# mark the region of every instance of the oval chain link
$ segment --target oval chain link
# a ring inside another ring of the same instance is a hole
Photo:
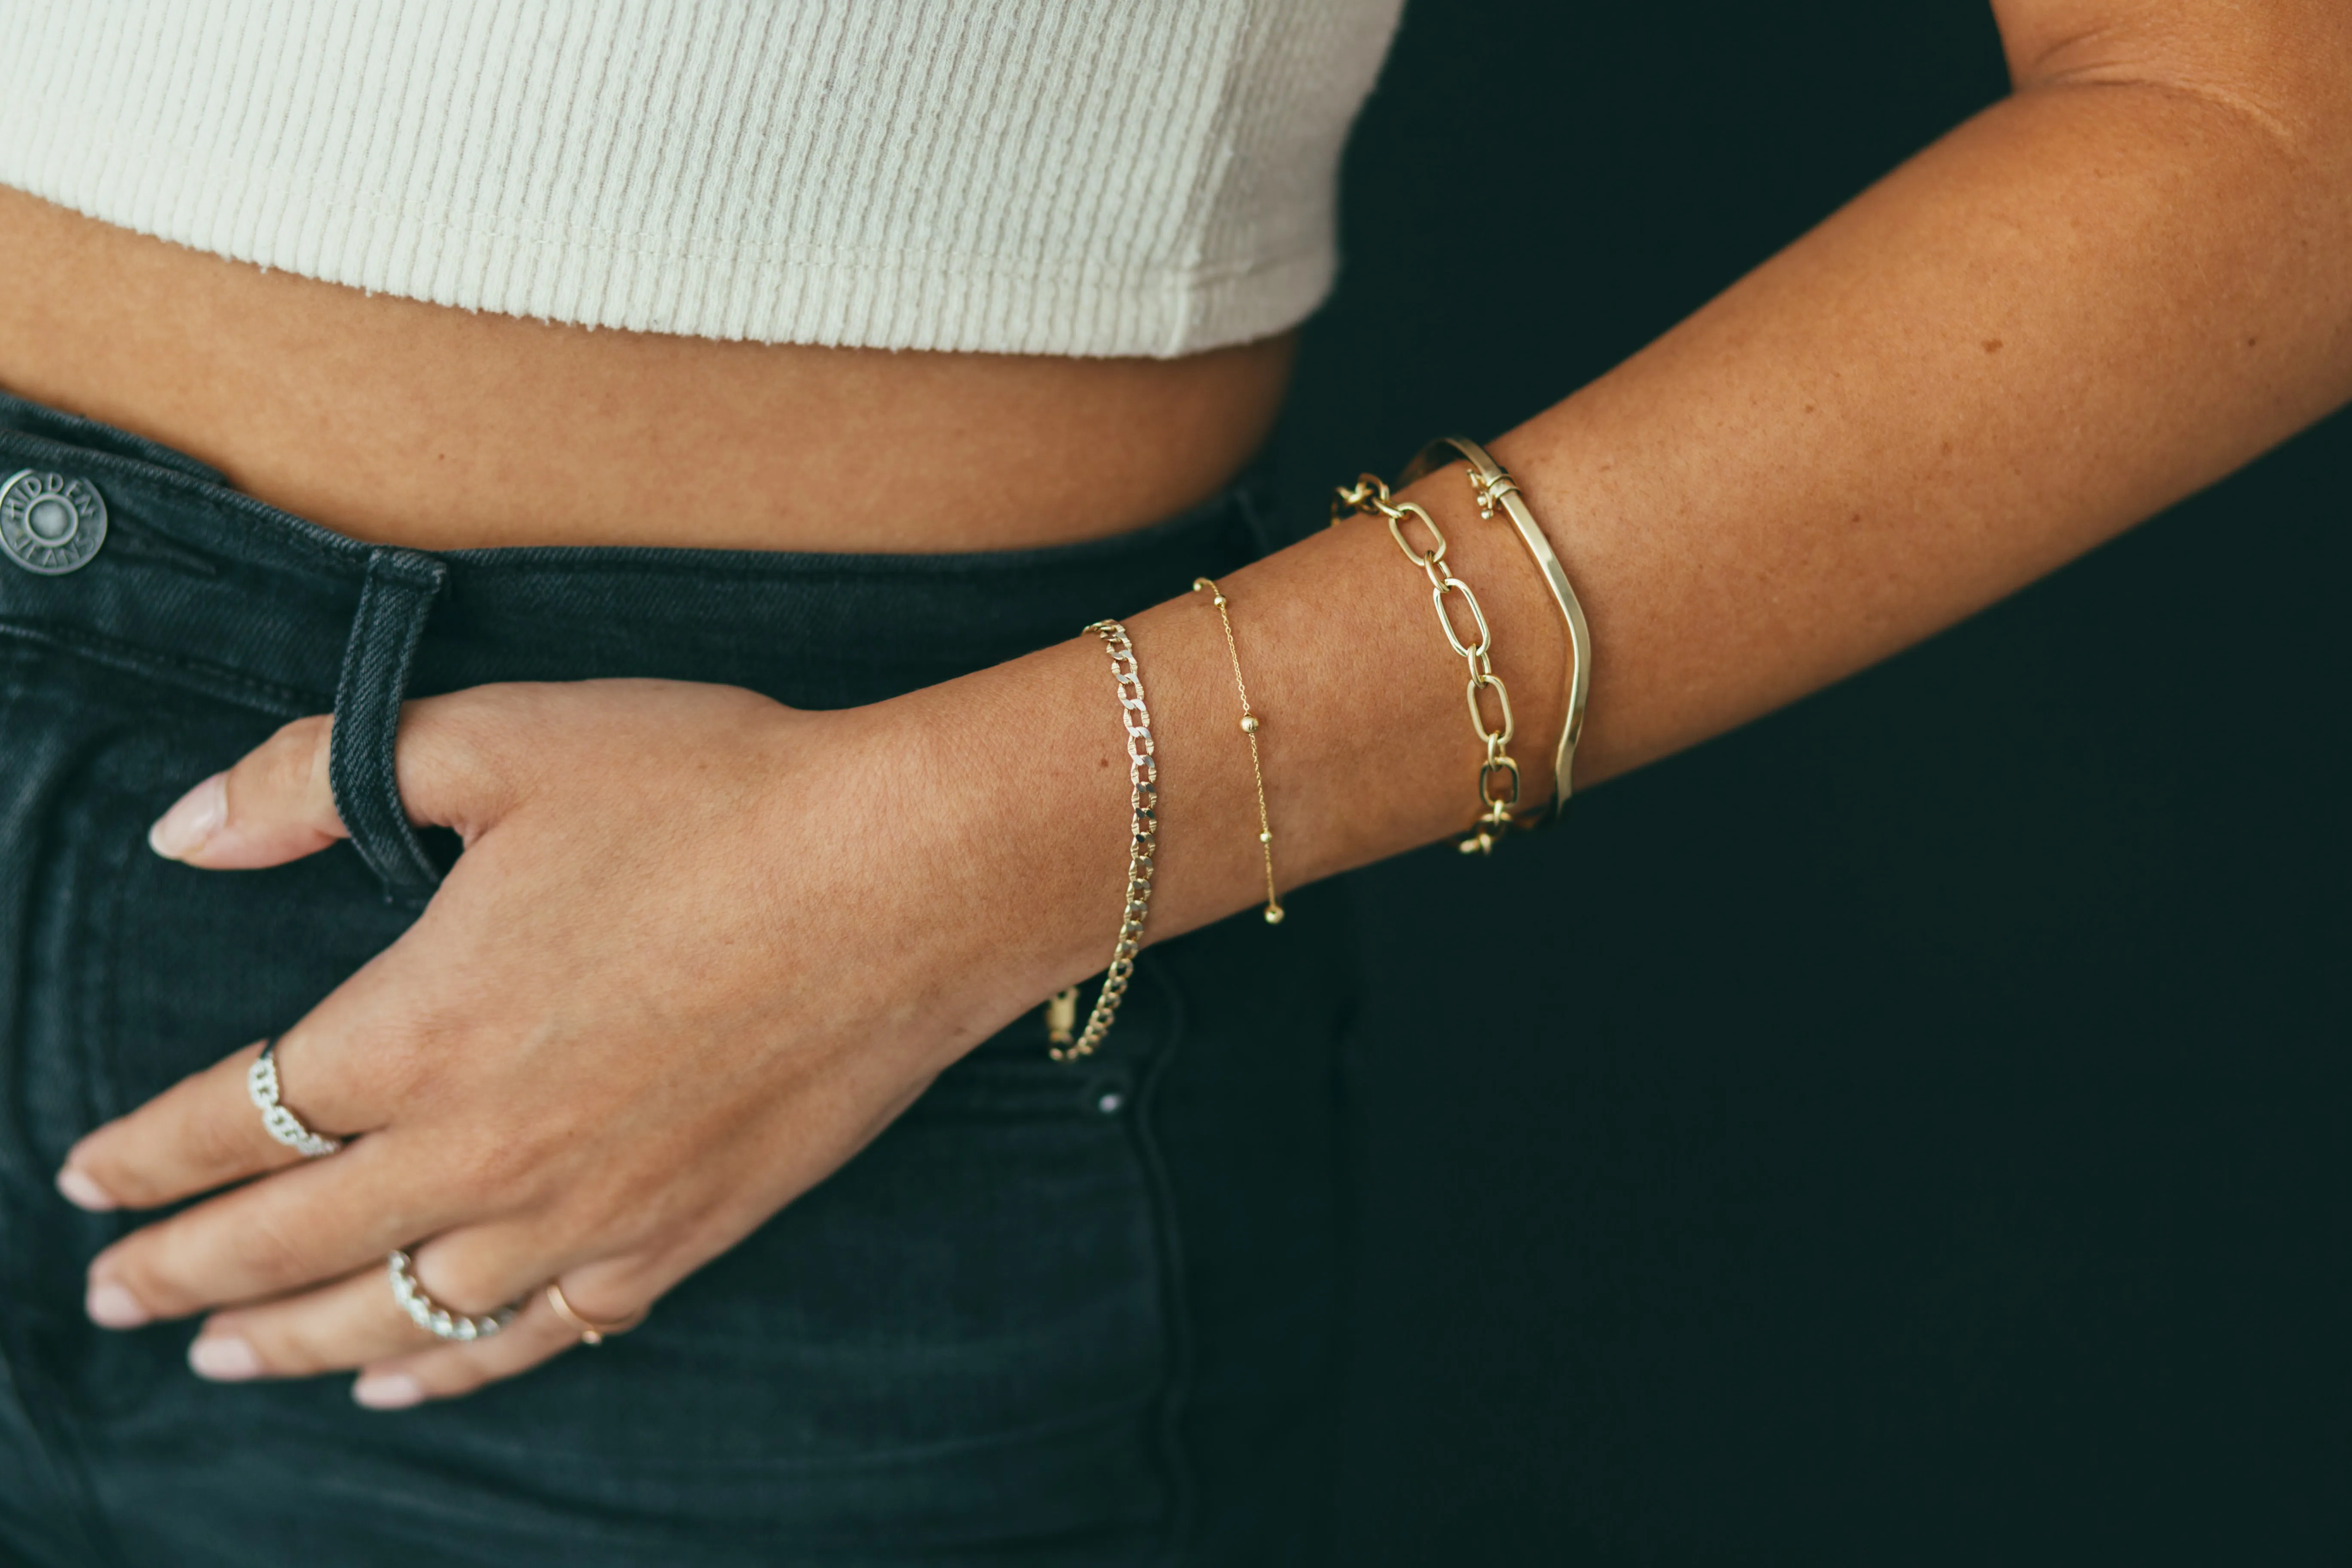
[[[1486,669],[1475,671],[1467,684],[1466,698],[1474,726],[1492,756],[1497,748],[1507,746],[1515,734],[1515,722],[1507,690],[1501,678]],[[1501,727],[1498,731],[1489,730],[1480,705],[1479,693],[1485,688],[1496,691],[1501,712]]]
[[[1478,679],[1489,668],[1488,657],[1491,642],[1491,634],[1475,593],[1460,579],[1448,575],[1440,580],[1432,592],[1432,601],[1449,644],[1456,655],[1471,662],[1474,680]],[[1450,594],[1459,594],[1467,604],[1478,632],[1478,639],[1475,647],[1465,647],[1445,607],[1445,598]]]
[[[1417,503],[1407,502],[1391,509],[1382,510],[1391,537],[1410,562],[1433,575],[1444,559],[1448,547],[1444,535],[1431,515]],[[1401,525],[1407,518],[1417,518],[1425,527],[1437,544],[1433,551],[1417,552],[1406,539]]]

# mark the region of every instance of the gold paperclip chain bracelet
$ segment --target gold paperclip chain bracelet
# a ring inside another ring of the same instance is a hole
[[[1432,586],[1432,603],[1450,648],[1465,659],[1468,674],[1466,700],[1473,726],[1486,752],[1476,779],[1481,812],[1473,832],[1458,845],[1464,853],[1489,853],[1504,830],[1516,825],[1509,814],[1521,794],[1518,765],[1506,749],[1516,730],[1507,689],[1491,668],[1491,634],[1476,597],[1468,584],[1444,569],[1448,542],[1433,516],[1415,501],[1394,501],[1389,485],[1367,472],[1352,486],[1338,487],[1332,506],[1333,524],[1352,514],[1375,513],[1384,518],[1393,541],[1408,560],[1422,570]],[[1445,605],[1448,597],[1456,594],[1465,602],[1477,634],[1475,642],[1465,646]],[[1436,543],[1432,551],[1416,550],[1406,539],[1402,524],[1408,519],[1418,520]],[[1490,729],[1481,704],[1481,692],[1493,690],[1500,713],[1500,724]],[[1507,789],[1498,794],[1496,781],[1505,781]]]
[[[1476,440],[1451,435],[1429,442],[1402,469],[1397,484],[1402,488],[1457,460],[1466,463],[1468,482],[1482,519],[1491,521],[1500,509],[1541,573],[1563,623],[1570,654],[1564,693],[1565,717],[1556,750],[1553,791],[1549,811],[1529,826],[1556,819],[1572,793],[1574,761],[1585,716],[1591,670],[1591,638],[1580,603],[1558,556],[1512,476]]]

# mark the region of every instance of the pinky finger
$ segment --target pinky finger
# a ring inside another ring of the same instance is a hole
[[[352,1386],[352,1398],[362,1406],[382,1410],[402,1409],[428,1401],[452,1399],[541,1365],[580,1342],[580,1331],[559,1316],[543,1291],[536,1293],[503,1331],[489,1339],[444,1344],[369,1363]]]

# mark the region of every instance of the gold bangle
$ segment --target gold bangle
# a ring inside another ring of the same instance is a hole
[[[1258,838],[1264,862],[1268,899],[1263,916],[1268,924],[1279,924],[1286,914],[1279,901],[1271,855],[1272,841],[1257,737],[1262,723],[1252,709],[1244,680],[1228,610],[1228,598],[1213,580],[1203,577],[1194,579],[1192,591],[1208,590],[1222,623],[1243,711],[1239,727],[1247,741],[1252,761],[1261,828]]]
[[[1129,765],[1131,821],[1129,870],[1119,934],[1100,992],[1085,1026],[1073,1043],[1051,1047],[1048,1054],[1055,1061],[1068,1062],[1091,1055],[1106,1036],[1132,978],[1150,898],[1156,837],[1156,763],[1149,713],[1133,647],[1124,626],[1107,619],[1085,628],[1101,637],[1113,664]]]
[[[1396,546],[1431,582],[1433,605],[1451,650],[1465,659],[1468,672],[1466,700],[1473,724],[1486,752],[1475,782],[1481,811],[1472,833],[1458,845],[1462,852],[1489,853],[1504,829],[1516,825],[1509,814],[1520,794],[1519,767],[1506,749],[1516,729],[1507,688],[1492,668],[1490,630],[1470,585],[1444,570],[1447,542],[1433,517],[1416,502],[1393,500],[1389,486],[1374,475],[1361,474],[1354,485],[1337,488],[1331,510],[1333,525],[1352,513],[1376,513],[1383,517]],[[1446,606],[1447,595],[1458,594],[1466,603],[1477,633],[1475,643],[1465,646]],[[1401,524],[1416,518],[1435,542],[1434,550],[1418,551],[1408,542]],[[1481,702],[1481,692],[1492,689],[1500,711],[1500,726],[1489,729]],[[1496,793],[1496,780],[1507,781],[1507,793]]]
[[[1591,637],[1581,605],[1549,541],[1534,518],[1513,478],[1479,443],[1464,437],[1444,437],[1428,443],[1404,468],[1397,483],[1402,489],[1458,458],[1467,461],[1469,482],[1482,519],[1491,521],[1499,505],[1544,577],[1567,629],[1570,659],[1566,683],[1563,727],[1556,752],[1554,787],[1548,812],[1528,826],[1556,818],[1572,793],[1572,768],[1585,713],[1591,672]]]

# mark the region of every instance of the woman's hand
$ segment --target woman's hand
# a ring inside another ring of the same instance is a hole
[[[877,804],[927,770],[923,736],[877,709],[804,714],[734,688],[648,681],[488,687],[409,704],[399,738],[399,784],[414,820],[457,828],[468,847],[416,924],[278,1038],[283,1101],[313,1130],[352,1140],[337,1154],[308,1162],[268,1136],[245,1083],[257,1042],[88,1136],[70,1153],[59,1187],[85,1207],[157,1206],[268,1173],[121,1239],[89,1268],[89,1313],[113,1328],[215,1309],[190,1352],[196,1370],[223,1380],[365,1368],[355,1396],[383,1408],[462,1394],[547,1360],[578,1341],[541,1289],[556,1279],[577,1311],[599,1322],[626,1319],[842,1164],[911,1102],[943,1067],[1040,995],[992,911],[970,906],[999,879],[940,803],[884,817]],[[328,720],[299,721],[184,798],[156,826],[158,851],[211,870],[272,866],[316,852],[343,835],[328,786]],[[385,1280],[385,1255],[404,1247],[432,1297],[477,1314],[529,1298],[505,1332],[470,1344],[436,1342],[403,1315]]]

